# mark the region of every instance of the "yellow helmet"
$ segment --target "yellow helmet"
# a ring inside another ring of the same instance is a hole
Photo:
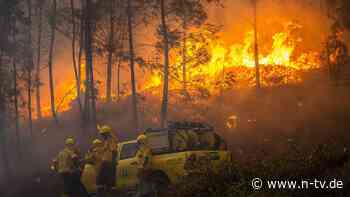
[[[97,127],[100,134],[108,134],[112,132],[112,128],[111,127],[107,125],[103,125],[103,126],[98,125]]]
[[[145,144],[147,139],[147,136],[143,134],[139,135],[137,138],[137,142],[141,144]]]
[[[94,141],[93,139],[92,145],[95,146],[101,145],[103,142],[99,139],[95,139]]]
[[[70,146],[75,144],[75,139],[72,137],[68,137],[67,139],[66,137],[65,144],[65,145]]]

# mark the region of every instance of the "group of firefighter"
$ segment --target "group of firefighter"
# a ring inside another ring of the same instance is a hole
[[[114,188],[116,177],[117,156],[118,146],[118,139],[113,132],[111,127],[106,125],[102,126],[98,126],[98,131],[102,138],[93,140],[91,147],[83,159],[82,158],[79,151],[76,146],[76,141],[72,136],[65,139],[65,147],[53,161],[51,168],[59,174],[63,181],[63,196],[68,197],[88,197],[89,194],[80,179],[84,165],[88,163],[93,165],[97,174],[96,180],[97,190],[96,196],[101,197],[105,197],[109,195]],[[150,192],[149,185],[145,180],[143,174],[150,169],[152,153],[147,144],[147,139],[146,135],[142,134],[138,136],[137,141],[139,146],[136,154],[138,170],[138,187],[136,196],[141,197],[149,196]]]
[[[116,175],[118,144],[118,140],[111,127],[106,125],[103,126],[98,126],[98,130],[101,137],[102,138],[93,140],[91,147],[82,160],[82,158],[78,149],[77,150],[75,139],[72,137],[68,137],[65,141],[65,148],[61,151],[53,162],[52,169],[59,173],[64,182],[64,196],[85,197],[90,196],[81,181],[81,175],[85,164],[90,164],[95,168],[96,176],[96,183],[97,197],[104,197],[110,194],[116,184]],[[225,149],[226,145],[216,133],[212,132],[201,132],[200,134],[190,129],[184,129],[176,132],[172,139],[172,146],[174,150],[178,152],[188,150],[194,150],[198,149],[203,150],[210,150]],[[138,184],[136,196],[139,197],[144,197],[152,195],[152,187],[148,180],[152,167],[152,152],[147,142],[148,141],[146,136],[143,131],[137,138],[138,148],[136,154]],[[187,166],[185,168],[192,169],[191,167]],[[197,168],[195,164],[192,168]]]

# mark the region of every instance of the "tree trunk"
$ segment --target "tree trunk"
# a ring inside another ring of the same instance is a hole
[[[87,27],[84,27],[84,42],[85,60],[85,88],[84,105],[84,122],[87,123],[89,122],[90,118],[90,107],[91,109],[90,102],[90,97],[91,99],[90,92],[91,92],[90,85],[91,81],[90,76],[90,68],[88,63],[88,59],[86,51],[86,43],[88,38],[86,37],[85,28]]]
[[[15,118],[15,127],[16,139],[17,143],[16,145],[18,157],[21,159],[21,142],[20,135],[19,118],[18,101],[18,91],[17,74],[17,70],[16,61],[14,57],[13,59],[13,75],[14,85],[13,89],[14,93],[14,100]]]
[[[121,100],[120,99],[120,78],[121,62],[121,57],[119,57],[117,67],[117,101]]]
[[[5,123],[6,115],[6,109],[5,100],[3,96],[0,97],[0,144],[2,152],[1,151],[3,166],[4,170],[5,180],[9,180],[11,178],[10,167],[8,158],[7,145],[6,147],[7,142],[6,133],[6,127]],[[0,90],[1,95],[3,95],[3,94]],[[1,89],[3,89],[1,86],[0,88]]]
[[[76,57],[76,51],[75,53],[76,47],[76,43],[75,45],[76,39],[76,30],[75,17],[75,13],[74,0],[72,0],[70,1],[72,20],[72,55],[74,74],[76,82],[77,99],[79,108],[80,114],[82,114],[82,106],[80,96],[80,85],[79,72],[77,66]]]
[[[331,83],[333,79],[332,72],[332,67],[330,59],[331,51],[330,53],[329,41],[329,37],[327,38],[326,47],[326,57],[327,69],[328,79],[330,83]],[[327,17],[327,19],[330,19],[331,13],[331,8],[329,4],[329,2],[328,4],[326,0],[325,5],[325,12],[327,13],[325,13]]]
[[[6,136],[6,101],[4,96],[0,96],[0,144],[2,159],[4,171],[4,179],[8,181],[11,177],[10,167],[8,157],[8,155],[6,143],[7,143]],[[3,75],[2,77],[1,75],[5,73],[1,69],[5,66],[2,65],[2,61],[3,55],[2,57],[2,52],[0,51],[0,79],[3,79]],[[0,82],[0,95],[5,95],[5,87],[1,87],[2,85]]]
[[[41,84],[40,81],[40,73],[41,55],[41,48],[42,30],[42,5],[39,5],[38,15],[39,15],[38,29],[37,52],[37,62],[35,75],[35,79],[36,97],[36,108],[37,118],[40,119],[41,119],[42,115],[41,108],[40,89]]]
[[[132,111],[133,119],[134,131],[137,132],[138,128],[138,122],[137,103],[137,95],[136,84],[135,73],[134,66],[135,68],[134,55],[134,46],[133,41],[134,43],[133,36],[133,26],[132,28],[133,22],[133,12],[131,2],[132,4],[132,0],[129,0],[127,4],[127,10],[128,30],[128,34],[129,50],[130,72],[132,91]]]
[[[168,85],[169,81],[168,82],[169,66],[169,44],[167,28],[166,19],[164,0],[160,0],[161,18],[161,22],[163,38],[163,42],[164,46],[163,45],[164,59],[164,71],[163,94],[161,110],[161,127],[164,127],[167,120],[168,106],[168,89],[169,89]]]
[[[254,21],[254,57],[255,61],[256,77],[256,87],[257,91],[259,90],[261,86],[260,81],[260,72],[259,57],[258,40],[257,23],[257,0],[252,0],[253,2]]]
[[[91,4],[92,4],[91,0],[87,0],[86,3],[86,11],[85,38],[86,43],[85,47],[86,59],[86,66],[88,69],[89,84],[88,86],[91,94],[90,98],[87,99],[91,102],[89,102],[91,105],[91,116],[93,127],[96,127],[96,97],[94,83],[93,59],[93,52],[92,43],[93,35],[92,37],[93,22],[92,17],[91,19],[93,9]]]
[[[83,0],[80,1],[81,5],[81,12],[79,18],[79,41],[78,60],[78,83],[80,84],[76,84],[79,86],[79,95],[77,95],[81,106],[80,117],[81,120],[80,123],[81,128],[84,128],[86,124],[86,118],[85,107],[86,103],[85,102],[86,90],[85,88],[85,92],[82,93],[80,90],[81,90],[82,76],[82,58],[84,50],[84,22],[85,18],[84,13],[84,7]],[[86,87],[86,81],[83,81],[83,87]],[[84,133],[82,133],[82,136],[84,136]],[[84,68],[85,69],[86,65]]]
[[[31,96],[32,78],[32,72],[29,68],[27,71],[27,102],[28,119],[29,129],[31,139],[33,136],[33,130],[32,113],[32,101]]]
[[[121,71],[122,61],[122,57],[118,57],[118,61],[116,71],[117,69],[117,77],[116,75],[117,81],[117,85],[116,89],[117,101],[120,101],[121,93],[121,87],[120,89],[121,81],[120,77]],[[120,31],[119,39],[121,43],[120,47],[120,51],[124,51],[124,42],[128,32],[126,31],[125,26],[124,27],[121,21],[119,25],[122,27]]]
[[[32,32],[31,34],[32,28],[32,7],[31,0],[27,0],[28,11],[29,19],[28,38],[27,43],[27,48],[29,49],[29,53],[27,59],[28,61],[26,62],[27,82],[27,104],[28,120],[29,130],[31,138],[33,137],[33,131],[32,112],[32,93],[31,95],[32,87],[32,70],[34,66],[33,60],[32,43]]]
[[[186,68],[187,58],[186,54],[187,50],[186,46],[187,28],[187,16],[186,9],[185,0],[183,0],[183,13],[184,11],[183,18],[183,22],[182,26],[183,30],[183,38],[182,55],[182,68],[183,88],[184,94],[187,90],[187,73]]]
[[[79,81],[81,84],[82,77],[81,72],[82,68],[81,67],[82,57],[85,50],[85,33],[86,9],[85,0],[81,0],[82,14],[81,12],[80,21],[80,37],[78,61],[78,67],[79,65],[78,74]],[[89,120],[90,107],[89,106],[89,91],[89,71],[87,66],[86,65],[86,58],[85,61],[85,68],[84,66],[85,74],[84,86],[85,88],[84,97],[84,101],[82,107],[82,126],[84,127]]]
[[[111,95],[112,77],[112,69],[113,59],[114,43],[113,45],[114,37],[114,10],[115,4],[114,0],[111,0],[110,11],[110,31],[108,49],[108,57],[107,70],[106,89],[106,94],[107,102],[110,102],[111,100]]]
[[[16,148],[19,160],[20,158],[21,160],[21,143],[20,130],[19,117],[18,98],[18,81],[17,76],[18,72],[16,62],[16,57],[12,57],[13,75],[13,97],[13,101],[15,113],[15,126],[16,144]],[[16,43],[17,42],[16,37],[16,30],[15,28],[16,20],[13,20],[12,23],[13,23],[12,30],[12,38],[14,43]]]
[[[51,35],[49,53],[48,67],[49,69],[49,82],[50,92],[51,110],[52,116],[57,124],[58,122],[55,106],[55,100],[53,74],[53,53],[55,41],[55,34],[56,18],[57,0],[53,0],[53,12],[51,24]]]

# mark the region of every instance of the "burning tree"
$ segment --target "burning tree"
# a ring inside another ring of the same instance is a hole
[[[92,15],[95,26],[92,30],[92,53],[96,61],[95,71],[99,68],[100,60],[106,58],[106,64],[102,67],[107,69],[105,77],[95,76],[97,81],[107,81],[100,86],[107,90],[95,92],[95,96],[88,96],[91,92],[91,87],[96,90],[96,83],[92,87],[90,83],[91,70],[87,64],[78,63],[77,67],[84,67],[85,71],[80,72],[80,68],[76,69],[80,76],[84,72],[87,77],[77,78],[82,81],[87,80],[86,87],[81,89],[86,94],[85,101],[89,101],[93,98],[103,100],[111,93],[111,66],[117,58],[123,63],[128,62],[129,68],[128,73],[130,77],[129,89],[126,95],[131,95],[132,104],[133,122],[137,122],[138,95],[146,91],[162,97],[162,106],[161,115],[164,123],[167,119],[168,95],[170,91],[190,96],[199,92],[209,95],[214,95],[227,89],[252,87],[256,81],[256,75],[255,38],[253,25],[244,30],[243,38],[239,41],[229,42],[222,38],[223,33],[220,27],[206,24],[207,4],[203,2],[193,1],[164,1],[163,18],[160,1],[136,1],[107,2],[95,4],[96,10]],[[261,75],[260,79],[262,87],[278,85],[301,83],[303,72],[312,70],[320,67],[317,51],[302,51],[300,48],[303,44],[299,31],[303,31],[303,26],[297,21],[279,23],[277,26],[284,28],[272,28],[268,31],[262,27],[257,39],[259,43],[259,50],[258,59]],[[143,40],[134,32],[146,27],[150,29],[157,26],[157,41],[154,57],[163,52],[162,63],[156,62],[148,63],[142,55],[140,40]],[[79,91],[75,90],[60,103],[60,111],[65,111],[71,108],[70,103],[79,95]],[[57,91],[61,95],[79,85],[73,85],[68,79]],[[135,77],[139,67],[145,70],[147,78],[143,80]],[[75,22],[85,13],[83,8],[79,7],[69,15],[77,14]],[[111,3],[115,3],[116,15],[111,15]],[[126,42],[129,47],[127,52],[122,47]],[[83,22],[82,29],[78,33],[85,33],[85,26]],[[61,32],[63,24],[56,28]],[[85,113],[90,105],[85,104]],[[241,35],[230,35],[237,39]],[[162,84],[162,95],[158,94]],[[80,36],[80,42],[84,39]],[[262,20],[260,26],[264,25]],[[137,79],[141,83],[136,83]],[[118,85],[120,80],[118,76]]]
[[[53,0],[52,9],[51,16],[50,14],[49,21],[50,19],[49,23],[51,27],[51,35],[49,53],[48,65],[49,69],[49,76],[50,92],[50,96],[51,110],[52,116],[57,123],[58,120],[56,114],[55,95],[54,87],[53,70],[53,58],[55,39],[56,27],[56,23],[57,1],[55,0]]]
[[[216,94],[221,88],[223,83],[225,89],[250,87],[255,86],[255,73],[254,69],[255,65],[254,50],[254,35],[253,31],[246,32],[242,43],[237,43],[227,46],[220,38],[217,34],[219,29],[211,26],[205,26],[189,33],[186,44],[188,50],[186,51],[187,65],[187,70],[191,75],[187,82],[189,90],[206,89],[211,93]],[[285,84],[298,83],[302,81],[300,73],[308,70],[317,69],[320,65],[317,52],[308,52],[302,53],[298,52],[298,48],[301,38],[294,34],[302,28],[299,24],[286,23],[283,31],[272,34],[271,43],[267,42],[261,43],[262,50],[259,54],[259,63],[261,67],[261,80],[262,86],[280,85]],[[180,65],[182,64],[181,48],[174,48],[172,61],[172,76],[176,79],[181,71]],[[161,75],[157,74],[149,81],[148,87],[157,86]],[[180,89],[181,84],[176,80],[174,80],[171,86],[172,90],[176,90]]]
[[[187,79],[187,61],[186,46],[187,32],[189,27],[193,28],[201,26],[205,21],[207,17],[204,6],[204,2],[202,1],[191,0],[175,1],[154,1],[150,6],[159,11],[154,13],[159,17],[159,27],[157,32],[159,41],[157,44],[157,48],[163,51],[163,61],[162,69],[164,70],[158,73],[162,73],[163,84],[161,109],[160,118],[160,123],[163,128],[167,120],[168,108],[169,81],[169,77],[171,74],[171,49],[179,45],[182,49],[181,61],[182,69],[182,78],[183,90],[186,90]],[[182,27],[182,31],[176,28],[179,23]],[[183,43],[179,42],[180,38],[182,39]]]

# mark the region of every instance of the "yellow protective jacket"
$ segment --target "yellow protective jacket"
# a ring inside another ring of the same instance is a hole
[[[75,150],[71,148],[66,147],[60,152],[59,153],[56,159],[56,169],[58,173],[71,173],[79,169],[78,163],[79,161],[79,153]]]
[[[199,143],[199,138],[197,133],[191,130],[180,130],[182,131],[177,131],[173,139],[173,145],[177,151],[182,151],[190,149],[193,149],[197,147]]]
[[[89,150],[85,156],[85,162],[94,166],[97,173],[99,171],[102,161],[103,151],[103,147],[95,147],[90,150]]]
[[[152,165],[152,153],[150,148],[146,145],[141,145],[138,150],[136,154],[137,164],[138,169],[141,170],[146,170],[151,169]]]
[[[116,155],[118,148],[118,141],[117,137],[113,134],[110,135],[112,136],[103,141],[102,152],[102,162],[112,162],[113,157],[113,153],[115,153]]]
[[[202,147],[203,148],[211,150],[215,149],[215,146],[217,142],[217,140],[214,133],[212,132],[205,132],[201,134],[199,138],[200,138],[200,143]]]

